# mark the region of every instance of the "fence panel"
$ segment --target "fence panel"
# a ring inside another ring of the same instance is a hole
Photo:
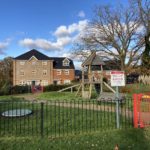
[[[79,134],[93,132],[97,131],[115,129],[116,127],[116,102],[112,100],[107,101],[103,101],[89,100],[83,101],[79,100],[79,101],[75,100],[69,101],[65,100],[63,101],[34,102],[22,101],[0,101],[0,136],[47,136],[52,138],[55,137],[60,137],[74,134]],[[119,101],[120,128],[125,128],[132,127],[132,121],[133,117],[132,112],[132,99],[127,97],[124,103]],[[31,111],[30,114],[26,115],[27,110]],[[16,115],[23,115],[21,116],[11,116],[11,114]],[[11,111],[9,110],[13,110],[13,114]]]

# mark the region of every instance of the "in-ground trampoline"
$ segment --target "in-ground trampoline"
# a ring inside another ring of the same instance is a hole
[[[14,110],[9,110],[2,113],[1,115],[4,117],[21,117],[26,116],[32,114],[32,110],[28,109],[12,109]]]

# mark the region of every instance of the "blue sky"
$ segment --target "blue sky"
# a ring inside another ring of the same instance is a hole
[[[127,0],[0,0],[0,59],[9,56],[15,57],[29,50],[34,48],[51,57],[56,56],[65,56],[69,57],[71,48],[75,40],[81,32],[93,15],[93,9],[95,5],[101,5],[108,4],[115,5],[121,2],[125,4],[127,3]],[[76,65],[80,65],[77,62]]]

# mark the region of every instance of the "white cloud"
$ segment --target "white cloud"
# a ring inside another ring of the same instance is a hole
[[[85,14],[83,10],[78,13],[78,17],[84,18],[85,16]]]
[[[73,43],[73,42],[84,29],[87,26],[88,22],[87,20],[82,20],[77,23],[74,23],[67,26],[63,25],[59,26],[56,30],[56,31],[53,32],[52,36],[53,36],[55,40],[49,40],[41,38],[35,39],[30,38],[26,38],[22,40],[19,41],[19,43],[20,45],[31,49],[34,48],[46,50],[51,51],[58,51],[62,50],[61,51],[65,49],[65,46],[68,46]]]
[[[68,52],[69,53],[64,53],[63,52],[62,57],[66,57],[71,59],[75,59],[74,55],[73,54]]]
[[[52,42],[48,40],[44,39],[35,39],[35,40],[30,38],[26,38],[22,40],[19,42],[20,44],[21,45],[28,48],[32,48],[30,49],[34,48],[46,50],[62,50],[64,46],[70,43],[71,39],[68,37],[63,38],[63,37],[58,39],[57,40],[56,42]]]
[[[6,53],[4,51],[6,50],[10,43],[11,39],[7,38],[9,39],[4,40],[6,41],[0,42],[0,54],[4,55]]]
[[[68,26],[66,26],[62,25],[58,27],[54,33],[55,36],[57,37],[72,36],[72,33],[73,35],[76,31],[78,33],[85,29],[86,25],[87,27],[88,21],[89,20],[82,20],[77,23],[74,23]]]
[[[56,30],[54,34],[55,36],[59,37],[68,36],[69,34],[68,30],[66,26],[62,25],[63,26],[59,26]]]

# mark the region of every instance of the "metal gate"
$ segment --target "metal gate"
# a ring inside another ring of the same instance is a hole
[[[150,94],[134,94],[133,97],[134,101],[133,99],[133,104],[134,108],[133,106],[134,116],[134,127],[137,128],[143,128],[149,126],[150,126]]]

